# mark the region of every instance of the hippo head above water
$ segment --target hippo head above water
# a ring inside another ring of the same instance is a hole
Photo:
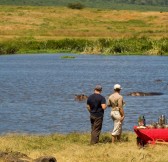
[[[75,95],[75,100],[79,101],[83,101],[87,99],[89,97],[83,94],[78,94],[80,95]]]
[[[157,92],[130,92],[132,93],[128,93],[127,96],[152,96],[159,95],[163,95],[163,93]]]

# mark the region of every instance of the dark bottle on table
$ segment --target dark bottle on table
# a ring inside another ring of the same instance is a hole
[[[161,115],[162,126],[163,124],[167,124],[166,123],[165,115]]]
[[[146,120],[144,116],[143,117],[143,126],[146,126]]]

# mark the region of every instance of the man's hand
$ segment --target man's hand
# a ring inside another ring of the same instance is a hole
[[[107,106],[106,104],[101,104],[103,110],[105,110]]]
[[[125,117],[123,115],[120,119],[120,120],[122,123]]]

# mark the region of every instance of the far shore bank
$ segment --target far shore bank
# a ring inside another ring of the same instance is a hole
[[[23,155],[23,154],[31,159],[36,159],[42,156],[52,156],[56,158],[58,162],[88,162],[92,161],[111,162],[116,162],[120,161],[124,162],[133,161],[137,162],[142,160],[148,162],[159,162],[157,161],[167,162],[167,154],[168,152],[167,145],[147,145],[145,148],[141,149],[136,145],[136,137],[135,133],[131,132],[123,132],[122,138],[122,142],[117,142],[114,144],[111,143],[111,137],[110,133],[101,133],[100,139],[100,143],[95,145],[89,145],[90,137],[90,133],[82,133],[74,132],[76,133],[62,134],[39,135],[25,134],[12,134],[0,135],[0,152],[13,154],[14,155]],[[0,162],[4,160],[0,158]]]
[[[18,39],[7,41],[1,41],[0,44],[0,55],[13,54],[18,54],[45,53],[68,53],[89,54],[94,54],[115,55],[158,55],[162,56],[164,55],[168,55],[168,38],[155,39],[145,38],[147,37],[138,38],[132,37],[134,38],[122,39],[116,39],[102,38],[94,40],[86,39],[71,39],[67,38],[58,40],[49,40],[39,41],[35,39],[31,38],[32,39]]]
[[[121,10],[109,9],[85,8],[81,10],[71,9],[66,7],[46,6],[10,6],[0,5],[1,14],[0,31],[0,55],[8,54],[41,53],[67,53],[90,54],[119,55],[168,55],[167,21],[168,12],[164,11],[153,11],[145,10],[141,11],[137,10]]]

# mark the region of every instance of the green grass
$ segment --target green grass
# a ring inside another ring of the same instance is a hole
[[[95,145],[89,145],[90,139],[90,133],[81,133],[75,132],[77,133],[63,134],[37,135],[25,134],[9,134],[0,136],[0,151],[7,152],[20,152],[25,154],[31,158],[31,159],[35,159],[41,156],[53,156],[60,162],[88,162],[92,161],[97,162],[95,161],[106,162],[116,162],[120,161],[125,162],[132,161],[137,162],[141,161],[150,162],[167,162],[167,156],[168,150],[166,145],[147,145],[144,149],[140,149],[136,144],[136,137],[135,133],[131,132],[123,132],[122,137],[122,142],[116,142],[115,144],[111,144],[111,136],[110,132],[108,133],[101,133],[100,138],[100,143]]]

